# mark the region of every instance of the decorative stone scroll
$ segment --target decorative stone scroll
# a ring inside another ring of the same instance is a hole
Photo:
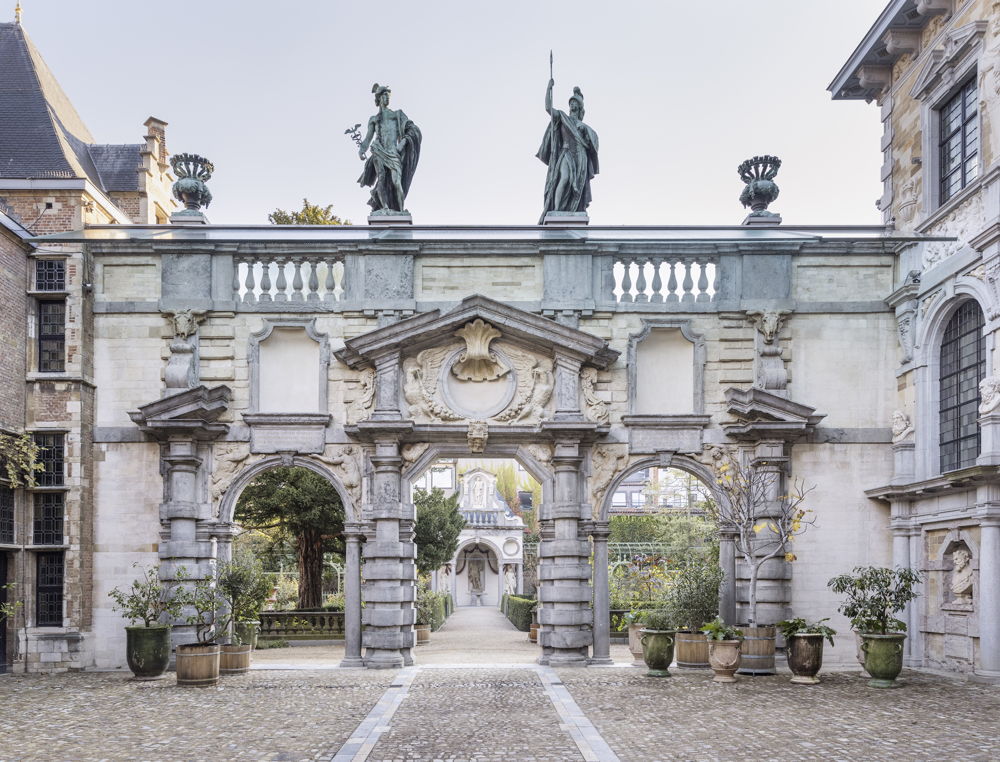
[[[747,318],[756,327],[758,336],[755,369],[755,386],[784,396],[788,381],[788,375],[782,359],[782,350],[780,346],[779,334],[786,315],[791,314],[787,309],[776,311],[747,311]]]
[[[418,460],[429,447],[429,443],[407,443],[401,449],[401,455],[406,466],[410,466]]]
[[[532,457],[540,463],[547,464],[552,461],[553,453],[551,445],[538,443],[526,445],[525,449]]]
[[[505,347],[505,353],[509,355],[514,365],[514,370],[517,380],[517,389],[513,399],[506,409],[494,416],[497,421],[505,422],[540,421],[545,418],[545,409],[552,395],[554,379],[552,361],[547,358],[539,358],[529,353],[518,350],[512,347]]]
[[[476,319],[454,332],[455,336],[465,340],[466,348],[450,369],[458,379],[475,382],[494,381],[511,370],[501,363],[497,355],[489,350],[490,343],[501,336],[501,332],[481,319]]]
[[[191,336],[197,333],[198,325],[204,320],[207,311],[187,309],[185,310],[164,312],[162,316],[171,322],[174,338],[169,345],[170,355],[164,373],[164,382],[166,390],[180,390],[192,388],[198,384],[195,342],[189,340]]]
[[[460,420],[462,416],[453,411],[441,402],[438,393],[441,367],[448,355],[456,350],[453,345],[425,349],[414,358],[408,358],[403,362],[404,380],[403,389],[410,417],[416,419]]]
[[[471,452],[476,453],[480,453],[484,452],[487,442],[489,433],[488,428],[488,424],[484,421],[470,421],[467,436],[468,444]]]
[[[607,403],[596,395],[597,369],[587,366],[581,373],[581,392],[583,397],[585,413],[588,419],[600,424],[607,424],[610,419],[610,411]]]

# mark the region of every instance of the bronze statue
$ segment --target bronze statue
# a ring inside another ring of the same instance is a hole
[[[359,143],[359,157],[366,162],[358,181],[360,185],[373,187],[368,203],[374,215],[405,213],[405,201],[419,157],[422,136],[420,131],[402,110],[393,110],[388,107],[391,91],[388,87],[375,83],[372,88],[379,111],[369,119],[366,137]],[[365,158],[369,147],[372,153]]]

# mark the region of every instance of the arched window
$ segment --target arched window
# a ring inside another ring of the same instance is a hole
[[[940,434],[940,466],[942,473],[974,465],[980,451],[980,429],[978,423],[978,407],[980,403],[979,384],[985,376],[985,358],[983,334],[984,320],[982,310],[973,299],[963,302],[947,324],[941,346],[940,363],[940,401],[939,412]]]

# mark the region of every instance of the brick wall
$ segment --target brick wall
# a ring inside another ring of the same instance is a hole
[[[0,312],[0,402],[0,428],[17,431],[23,427],[24,417],[26,339],[27,301],[25,290],[27,271],[27,260],[24,247],[19,239],[0,227],[0,304],[4,305]]]

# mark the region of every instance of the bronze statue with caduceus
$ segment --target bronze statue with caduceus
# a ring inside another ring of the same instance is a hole
[[[598,137],[595,131],[583,122],[584,112],[584,97],[579,87],[575,87],[569,101],[569,114],[553,107],[553,56],[550,50],[550,75],[545,98],[545,107],[550,116],[550,122],[547,128],[537,157],[548,166],[544,195],[544,209],[538,224],[543,224],[547,215],[554,213],[561,217],[580,217],[583,223],[587,220],[586,210],[591,201],[590,181],[599,172],[598,157]]]
[[[375,83],[372,88],[378,112],[368,120],[367,133],[363,139],[360,133],[360,123],[344,131],[357,143],[360,158],[366,162],[358,183],[372,188],[368,203],[372,210],[372,216],[383,215],[408,215],[404,203],[418,162],[422,137],[419,129],[402,110],[389,109],[390,87]]]

